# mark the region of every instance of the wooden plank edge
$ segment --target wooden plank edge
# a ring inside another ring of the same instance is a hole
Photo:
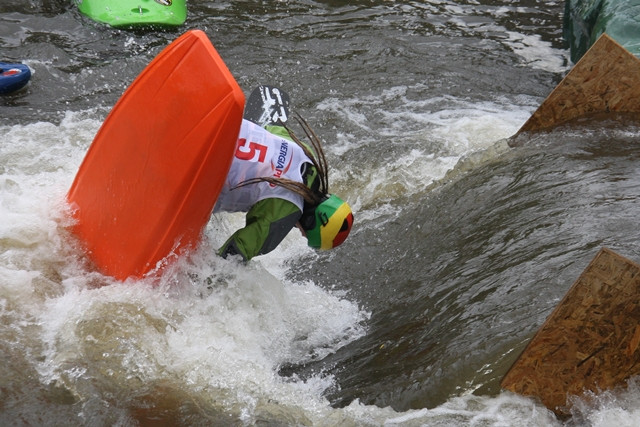
[[[640,116],[640,60],[605,33],[598,39],[512,138],[514,140],[521,134],[547,130],[577,118],[602,113],[636,113]]]
[[[584,397],[587,390],[596,393],[601,390],[622,386],[631,376],[640,374],[640,297],[640,265],[606,248],[602,248],[577,279],[516,359],[499,384],[502,388],[519,394],[537,398],[560,418],[570,417],[570,396]],[[575,323],[579,326],[572,329],[566,325]],[[622,324],[617,323],[616,316],[623,320]],[[551,356],[554,362],[546,361]],[[606,337],[600,336],[604,332]]]

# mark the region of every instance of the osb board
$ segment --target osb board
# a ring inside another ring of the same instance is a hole
[[[586,390],[596,392],[624,384],[629,377],[640,373],[640,266],[605,248],[598,253],[535,335],[500,383],[503,388],[522,395],[539,397],[543,404],[560,416],[569,415],[567,395],[581,396]]]
[[[605,112],[640,113],[640,60],[607,35],[603,34],[557,86],[516,134],[516,136],[522,132],[533,132],[553,127],[579,117]]]

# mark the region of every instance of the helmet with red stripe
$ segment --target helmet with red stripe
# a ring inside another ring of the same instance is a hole
[[[345,241],[351,229],[353,222],[353,214],[348,204],[336,196],[328,194],[321,203],[317,205],[312,213],[303,216],[300,222],[305,231],[309,246],[315,248],[324,250],[333,248],[338,246]]]

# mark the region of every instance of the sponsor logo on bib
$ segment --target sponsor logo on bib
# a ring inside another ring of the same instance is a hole
[[[288,171],[291,165],[293,158],[290,154],[289,145],[287,142],[282,142],[275,164],[272,160],[271,166],[274,172],[273,175],[274,177],[279,178]],[[275,185],[270,183],[271,187],[275,187]],[[289,158],[287,162],[287,157]]]

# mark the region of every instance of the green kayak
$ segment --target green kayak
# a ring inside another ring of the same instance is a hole
[[[180,26],[185,22],[187,13],[186,0],[75,0],[81,12],[96,21],[108,24],[114,27],[122,28],[146,26]]]
[[[595,41],[604,33],[611,37],[636,57],[640,57],[640,0],[566,0],[565,4],[564,27],[564,36],[569,45],[571,52],[571,58],[574,63],[578,61]]]

